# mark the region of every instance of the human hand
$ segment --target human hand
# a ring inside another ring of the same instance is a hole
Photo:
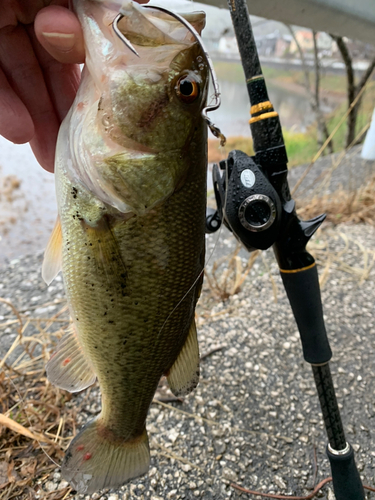
[[[78,64],[84,62],[84,47],[82,31],[77,17],[67,7],[70,0],[0,0],[0,135],[17,144],[29,142],[34,153],[41,166],[52,173],[53,169],[56,141],[60,124],[73,102],[80,80],[80,72]],[[146,4],[148,0],[135,0]]]

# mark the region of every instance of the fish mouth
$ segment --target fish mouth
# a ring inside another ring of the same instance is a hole
[[[120,9],[120,13],[115,22],[117,28],[127,40],[130,44],[130,50],[138,56],[137,50],[131,45],[133,44],[139,47],[154,47],[162,45],[167,45],[182,44],[187,46],[196,40],[188,30],[184,29],[182,23],[161,9],[155,8],[151,6],[141,6],[133,2],[125,1]],[[204,12],[196,12],[190,15],[190,22],[197,23],[197,28],[201,31],[205,25],[205,16]]]

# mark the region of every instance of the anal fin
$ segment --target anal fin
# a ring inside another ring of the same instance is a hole
[[[58,216],[57,219],[45,251],[44,258],[42,266],[42,277],[48,286],[54,279],[60,271],[62,267],[62,235],[60,219]]]
[[[46,366],[47,378],[54,385],[70,392],[77,392],[85,389],[95,382],[96,376],[91,366],[85,356],[83,352],[73,328],[65,334],[58,344],[57,349],[48,362]]]
[[[199,379],[199,350],[195,320],[193,318],[189,331],[187,339],[178,356],[167,376],[169,386],[173,394],[178,397],[187,395],[189,393],[198,385]]]

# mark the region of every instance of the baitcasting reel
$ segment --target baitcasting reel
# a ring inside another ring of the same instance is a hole
[[[279,196],[260,166],[253,160],[257,158],[251,157],[240,151],[235,150],[230,153],[228,159],[220,162],[219,166],[215,164],[213,168],[213,181],[218,212],[209,210],[206,221],[206,229],[208,233],[216,231],[222,221],[244,245],[249,252],[259,249],[265,250],[274,244],[277,238],[280,230],[282,210],[282,205]],[[220,170],[225,171],[222,176]]]

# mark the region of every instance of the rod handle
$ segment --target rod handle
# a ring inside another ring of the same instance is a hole
[[[301,338],[304,356],[305,360],[309,363],[316,364],[322,364],[328,362],[331,358],[332,354],[327,336],[323,317],[323,313],[317,268],[315,263],[304,268],[291,270],[280,270],[283,283],[297,323]]]
[[[349,449],[346,453],[339,455],[330,451],[329,446],[327,446],[327,453],[331,467],[334,492],[337,500],[364,500],[365,495],[362,483],[354,459],[354,452],[352,447],[348,445]]]

